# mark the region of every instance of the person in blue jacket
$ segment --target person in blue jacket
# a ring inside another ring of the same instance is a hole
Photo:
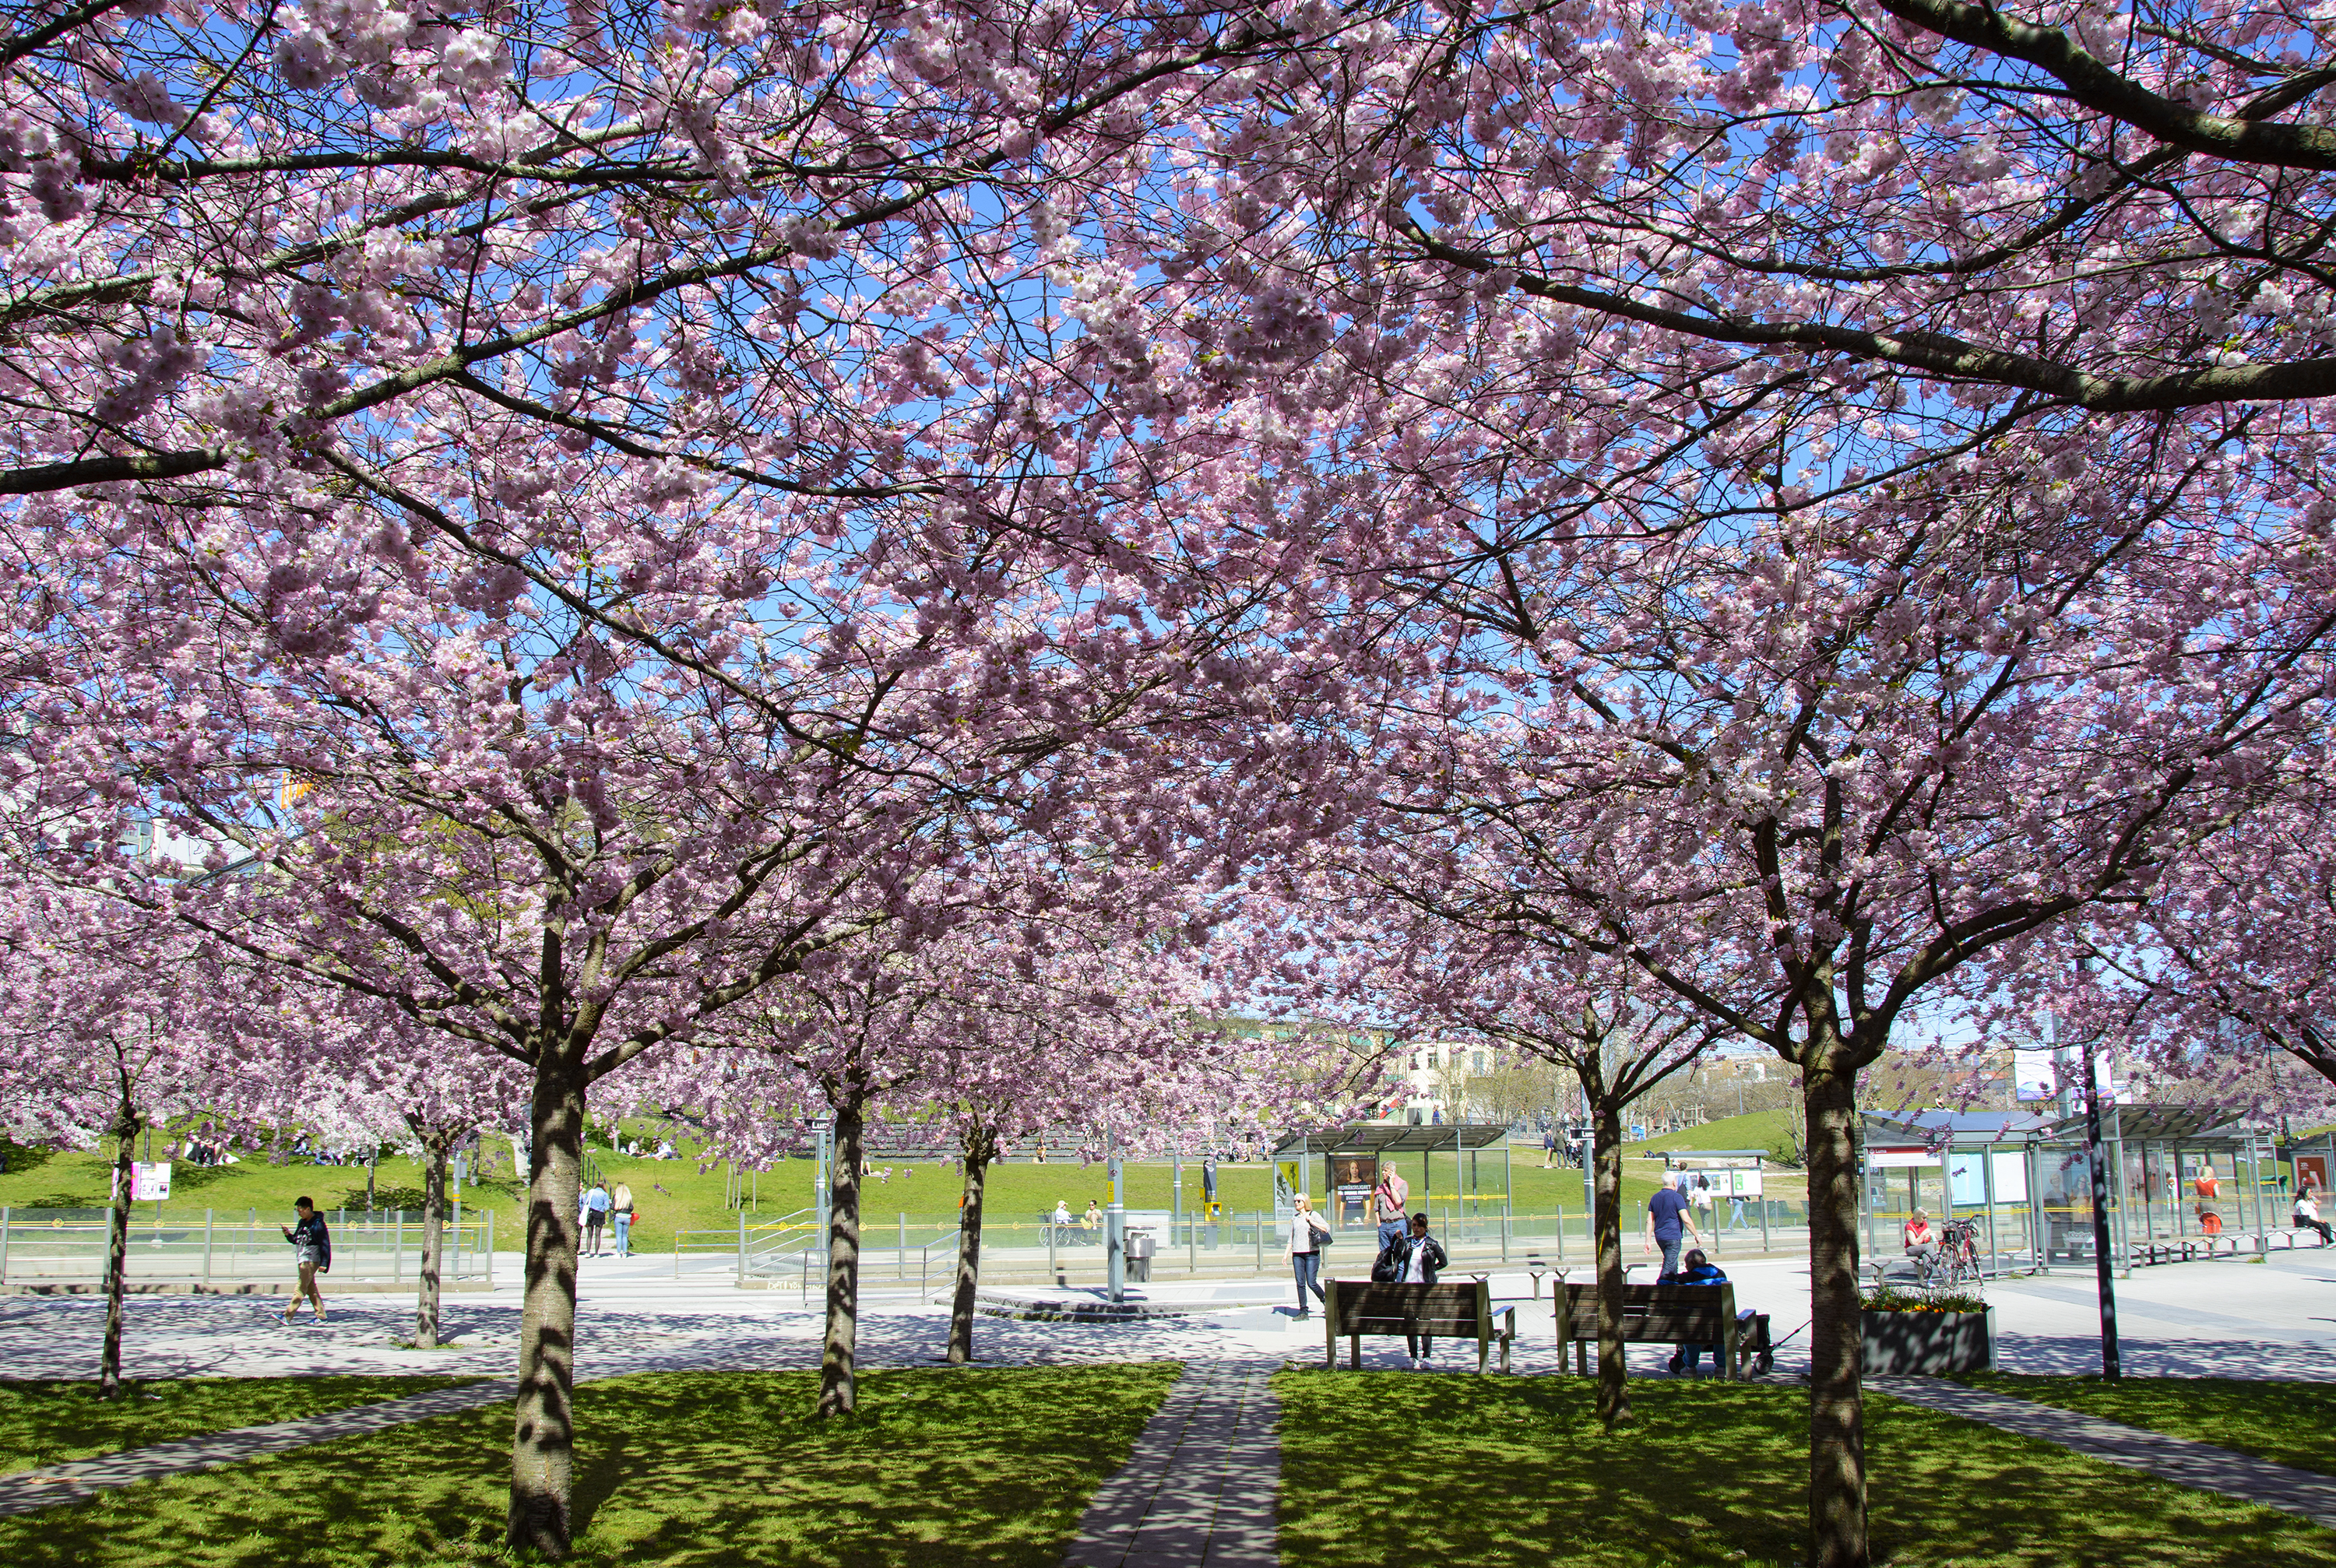
[[[1657,1283],[1717,1286],[1728,1282],[1728,1276],[1708,1260],[1706,1254],[1699,1248],[1688,1251],[1678,1273],[1663,1275]],[[1708,1351],[1712,1355],[1716,1371],[1724,1376],[1728,1370],[1721,1363],[1720,1347],[1700,1344],[1682,1344],[1669,1361],[1669,1370],[1691,1377],[1698,1376],[1701,1356]]]

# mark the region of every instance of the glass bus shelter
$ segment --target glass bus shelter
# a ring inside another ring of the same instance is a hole
[[[1876,1262],[1903,1253],[1903,1226],[1918,1208],[1939,1225],[1955,1218],[1973,1220],[1984,1273],[2048,1271],[2056,1263],[2090,1264],[2094,1249],[2091,1178],[2082,1116],[2064,1118],[2023,1112],[1956,1113],[1931,1111],[1901,1119],[1868,1115],[1862,1126],[1859,1193],[1862,1256]],[[2177,1258],[2264,1250],[2268,1231],[2285,1228],[2279,1163],[2270,1137],[2209,1110],[2146,1105],[2105,1107],[2101,1142],[2107,1171],[2112,1252],[2122,1267]]]

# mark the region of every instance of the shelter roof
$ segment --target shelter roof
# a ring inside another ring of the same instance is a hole
[[[1414,1125],[1393,1123],[1358,1123],[1285,1135],[1273,1148],[1276,1159],[1297,1157],[1301,1154],[1369,1154],[1422,1153],[1455,1149],[1477,1149],[1506,1144],[1510,1132],[1506,1125],[1470,1124]]]
[[[2104,1136],[2134,1142],[2200,1141],[2243,1141],[2253,1135],[2227,1112],[2175,1105],[2136,1105],[2117,1106],[2114,1122],[2104,1125]],[[2081,1138],[2084,1135],[2084,1118],[2078,1115],[2060,1124],[2056,1132],[2063,1138]]]

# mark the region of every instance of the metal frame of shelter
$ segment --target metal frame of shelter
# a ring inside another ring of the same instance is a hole
[[[1955,1113],[1932,1111],[1902,1119],[1866,1115],[1860,1142],[1859,1223],[1864,1259],[1882,1261],[1901,1254],[1896,1231],[1918,1206],[1938,1220],[1975,1219],[1983,1273],[2048,1271],[2056,1260],[2090,1266],[2095,1244],[2084,1118],[2050,1116],[2026,1112]],[[2270,1137],[2213,1112],[2178,1105],[2104,1106],[2103,1149],[2109,1174],[2111,1245],[2117,1267],[2227,1244],[2234,1251],[2263,1251],[2270,1230],[2282,1230],[2277,1153]],[[2205,1169],[2214,1173],[2214,1195],[2202,1194],[2196,1183]]]
[[[1497,1216],[1504,1224],[1514,1213],[1513,1154],[1508,1125],[1472,1124],[1416,1125],[1396,1123],[1359,1123],[1284,1135],[1273,1147],[1270,1157],[1276,1166],[1276,1213],[1289,1213],[1295,1193],[1317,1194],[1332,1206],[1322,1211],[1343,1229],[1347,1222],[1335,1208],[1334,1162],[1346,1158],[1389,1159],[1416,1154],[1421,1161],[1419,1183],[1412,1193],[1412,1202],[1423,1207],[1433,1202],[1432,1161],[1436,1154],[1453,1153],[1461,1173],[1459,1219],[1480,1219],[1488,1215],[1477,1165],[1488,1149],[1500,1150],[1504,1191]],[[1299,1182],[1293,1190],[1280,1167],[1291,1163],[1298,1164]],[[1319,1186],[1314,1184],[1316,1158],[1321,1159]]]

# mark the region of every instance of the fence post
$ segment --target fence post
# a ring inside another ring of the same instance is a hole
[[[1263,1242],[1266,1225],[1263,1211],[1252,1211],[1255,1222],[1256,1258],[1255,1271],[1261,1276],[1264,1271],[1264,1253]]]
[[[1504,1265],[1510,1261],[1510,1217],[1505,1209],[1499,1218],[1502,1252],[1502,1259]]]
[[[1564,1218],[1562,1203],[1556,1204],[1556,1256],[1559,1262],[1566,1261]]]
[[[1197,1275],[1197,1217],[1189,1213],[1185,1216],[1185,1226],[1188,1249],[1188,1277]]]
[[[8,1259],[8,1242],[11,1211],[7,1206],[0,1205],[0,1283],[5,1283]]]
[[[393,1262],[393,1284],[402,1282],[403,1235],[403,1209],[394,1213],[393,1222],[394,1242]]]
[[[202,1277],[205,1287],[209,1287],[212,1282],[212,1254],[214,1210],[207,1208],[206,1213]]]
[[[737,1214],[737,1245],[736,1284],[742,1288],[745,1281],[747,1266],[746,1258],[746,1223],[745,1212],[742,1206]]]
[[[485,1279],[488,1290],[492,1293],[493,1287],[494,1238],[495,1214],[493,1209],[487,1211],[485,1247]]]
[[[905,1212],[895,1212],[899,1214],[898,1228],[898,1243],[896,1249],[896,1272],[899,1279],[905,1281],[905,1260],[906,1222]]]

